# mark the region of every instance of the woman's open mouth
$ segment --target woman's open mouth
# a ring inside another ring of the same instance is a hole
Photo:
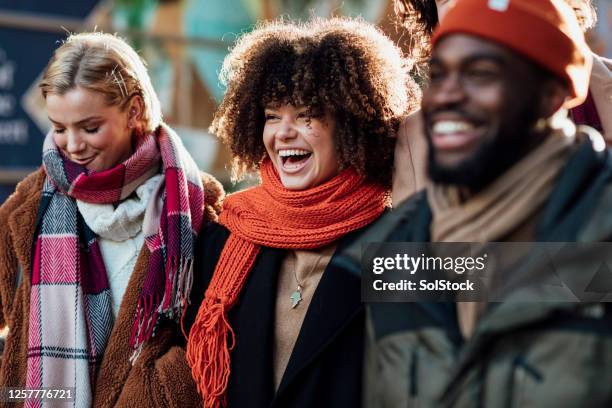
[[[313,153],[303,149],[285,149],[277,151],[281,162],[283,171],[287,173],[294,173],[298,172],[304,168],[308,163]]]

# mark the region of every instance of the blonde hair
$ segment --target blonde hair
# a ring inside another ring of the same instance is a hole
[[[135,95],[139,95],[145,104],[141,120],[145,127],[144,131],[151,131],[158,127],[162,120],[159,100],[153,88],[144,63],[134,49],[118,36],[99,32],[70,35],[67,39],[54,53],[46,68],[41,82],[39,86],[45,99],[48,94],[55,94],[62,95],[78,86],[104,94],[109,106],[119,106],[122,110],[126,108],[130,101]]]

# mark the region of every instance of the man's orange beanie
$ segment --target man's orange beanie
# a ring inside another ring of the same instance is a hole
[[[444,36],[454,33],[461,33],[473,35],[501,44],[530,59],[565,80],[569,87],[572,99],[565,103],[565,107],[571,108],[581,104],[586,99],[592,65],[592,55],[572,9],[561,0],[457,0],[447,12],[433,36],[432,41],[434,46]]]

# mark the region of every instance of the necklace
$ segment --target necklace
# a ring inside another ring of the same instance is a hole
[[[292,292],[290,296],[291,304],[291,309],[296,309],[303,299],[302,291],[304,287],[304,283],[299,280],[297,274],[297,255],[295,252],[294,255],[295,257],[293,270],[296,283],[296,290]],[[315,262],[313,266],[310,270],[304,277],[304,279],[308,278],[318,266],[324,254],[320,254]]]

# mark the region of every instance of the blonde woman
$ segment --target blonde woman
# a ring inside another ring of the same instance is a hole
[[[71,35],[54,53],[39,84],[53,126],[44,142],[41,168],[21,182],[14,193],[0,208],[0,315],[0,323],[9,327],[0,373],[0,385],[32,389],[48,388],[72,390],[59,396],[72,396],[76,407],[201,405],[193,384],[180,347],[174,346],[178,333],[178,322],[189,295],[195,234],[204,222],[216,219],[223,192],[218,182],[199,170],[175,133],[162,122],[159,103],[143,63],[135,51],[117,36],[99,33]],[[29,399],[25,406],[43,406],[47,402]]]

